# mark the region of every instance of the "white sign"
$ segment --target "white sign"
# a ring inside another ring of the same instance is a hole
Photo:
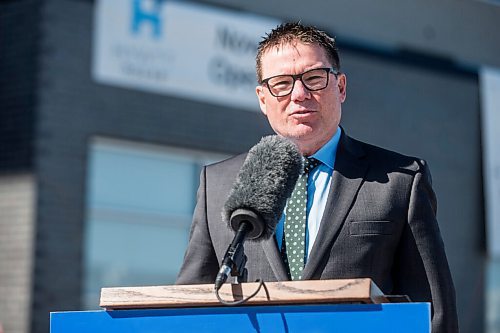
[[[488,252],[490,256],[500,258],[500,69],[485,68],[481,70],[480,77],[482,120],[483,146],[484,184],[486,211],[486,229],[488,248]]]
[[[94,49],[93,56],[93,78],[101,83],[159,93],[177,95],[187,98],[257,111],[259,107],[255,93],[256,80],[255,69],[255,56],[258,43],[265,33],[280,23],[276,20],[245,13],[219,9],[193,3],[161,0],[97,0],[95,10]]]

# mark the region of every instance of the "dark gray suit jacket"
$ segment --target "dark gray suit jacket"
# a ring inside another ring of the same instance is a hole
[[[424,161],[399,154],[352,139],[343,133],[339,143],[329,196],[318,234],[303,273],[303,279],[372,278],[386,295],[407,295],[414,301],[432,302],[433,317],[432,322],[433,332],[458,332],[454,288],[436,218],[436,198],[431,186],[431,177],[427,166]],[[177,284],[204,283],[213,283],[226,250],[235,235],[222,221],[221,211],[246,155],[240,155],[225,161],[205,167],[202,172],[188,248],[177,280]],[[281,281],[287,280],[287,274],[274,238],[261,242],[246,242],[244,246],[247,257],[248,280]]]

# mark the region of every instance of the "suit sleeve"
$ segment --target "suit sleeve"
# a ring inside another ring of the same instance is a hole
[[[458,322],[456,308],[455,291],[445,252],[444,246],[436,218],[437,206],[436,198],[431,185],[431,178],[429,169],[424,161],[420,161],[418,170],[412,183],[408,208],[407,221],[397,253],[394,270],[395,292],[409,295],[412,301],[417,301],[431,302],[432,308],[432,333],[453,333],[458,332]]]
[[[193,217],[188,245],[182,266],[175,284],[190,284],[213,283],[218,271],[218,263],[213,245],[210,236],[208,226],[206,208],[206,167],[204,167],[200,176],[200,185],[197,194],[197,202]]]

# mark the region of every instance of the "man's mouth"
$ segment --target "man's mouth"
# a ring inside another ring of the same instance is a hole
[[[305,109],[303,110],[298,110],[294,111],[289,115],[294,116],[307,116],[312,114],[316,112],[316,111]]]

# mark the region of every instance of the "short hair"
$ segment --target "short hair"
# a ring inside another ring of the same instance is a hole
[[[292,44],[296,42],[300,42],[306,44],[317,44],[325,50],[327,56],[337,71],[340,70],[340,60],[337,47],[336,46],[335,38],[329,36],[323,31],[311,26],[306,26],[298,22],[282,23],[265,36],[258,46],[256,58],[256,70],[258,83],[261,83],[262,79],[262,57],[264,53],[274,47],[282,46],[288,44]]]

